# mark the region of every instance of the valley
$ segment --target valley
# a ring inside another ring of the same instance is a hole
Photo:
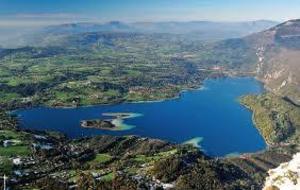
[[[0,104],[1,108],[0,131],[0,141],[3,145],[0,149],[1,174],[9,175],[8,185],[22,189],[48,188],[75,189],[149,189],[153,187],[157,189],[167,188],[182,189],[262,189],[268,170],[292,159],[293,155],[299,152],[299,119],[300,115],[299,100],[299,63],[297,57],[299,50],[299,20],[293,20],[279,25],[268,30],[245,37],[211,42],[193,40],[174,34],[160,34],[113,32],[89,32],[51,36],[39,47],[27,47],[12,49],[0,49]],[[22,129],[18,120],[7,113],[12,110],[39,106],[52,107],[73,107],[168,99],[178,96],[182,90],[199,88],[206,79],[245,75],[255,77],[265,85],[267,92],[254,95],[243,95],[239,101],[253,112],[253,122],[269,146],[264,150],[231,157],[211,157],[191,145],[183,145],[145,137],[129,136],[111,136],[105,135],[72,139],[56,132],[29,130]]]

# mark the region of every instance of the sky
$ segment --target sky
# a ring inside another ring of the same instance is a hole
[[[79,22],[91,21],[96,22],[105,22],[115,20],[127,22],[146,21],[194,21],[199,20],[222,21],[234,21],[265,20],[284,21],[286,20],[300,18],[300,0],[0,0],[0,27],[17,25],[20,26],[30,25],[34,26],[54,24],[56,23]]]

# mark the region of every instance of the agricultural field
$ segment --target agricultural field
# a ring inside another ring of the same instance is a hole
[[[0,51],[0,104],[4,106],[17,107],[27,105],[70,106],[113,103],[128,101],[139,101],[171,98],[177,95],[181,90],[198,87],[204,79],[210,76],[218,76],[225,71],[229,72],[234,70],[235,73],[243,68],[242,60],[237,58],[243,54],[247,47],[238,53],[232,48],[233,44],[240,44],[240,41],[224,42],[217,45],[209,44],[199,41],[192,41],[182,37],[169,34],[162,35],[115,33],[87,33],[87,34],[67,36],[57,43],[49,44],[45,47],[27,47],[16,49],[8,49]],[[244,58],[249,59],[251,53]],[[228,53],[235,52],[235,54]]]

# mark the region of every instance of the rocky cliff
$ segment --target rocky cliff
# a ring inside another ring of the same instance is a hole
[[[300,33],[300,20],[292,20],[276,26],[270,29],[260,33],[255,34],[245,38],[245,39],[256,51],[257,59],[258,57],[257,72],[258,78],[263,81],[266,87],[270,90],[276,94],[283,96],[287,98],[294,103],[298,105],[300,104]]]
[[[299,171],[300,165],[300,153],[297,153],[290,162],[283,163],[278,167],[269,171],[269,176],[266,181],[265,185],[264,190],[296,190],[300,189],[300,169]]]

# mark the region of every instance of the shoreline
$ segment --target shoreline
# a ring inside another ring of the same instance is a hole
[[[39,108],[58,109],[68,109],[85,108],[101,106],[108,106],[126,104],[141,104],[146,103],[144,104],[152,103],[156,103],[174,100],[182,98],[181,97],[182,93],[190,91],[198,90],[202,90],[203,85],[201,84],[196,88],[189,88],[181,90],[173,97],[169,98],[164,98],[155,100],[151,100],[133,101],[126,101],[126,100],[118,102],[94,104],[87,105],[71,106],[53,106],[45,105],[27,106],[22,107],[15,109],[7,111],[9,112],[13,112],[17,110],[26,110],[35,108]],[[207,80],[206,78],[204,81]]]
[[[106,106],[114,105],[127,104],[133,104],[150,103],[154,103],[168,101],[176,99],[180,99],[183,93],[191,91],[201,90],[205,90],[205,81],[210,80],[216,80],[222,78],[222,79],[231,78],[251,78],[256,80],[260,83],[263,84],[262,82],[258,80],[254,77],[248,76],[224,76],[222,77],[212,78],[208,78],[202,81],[201,83],[198,87],[192,88],[182,89],[178,94],[178,95],[171,98],[155,100],[137,101],[128,102],[124,101],[119,103],[99,104],[91,105],[75,106],[71,107],[67,106],[60,107],[42,106],[41,106],[22,108],[10,111],[9,112],[15,114],[12,112],[19,110],[25,110],[34,108],[59,109],[72,109],[89,107]],[[246,107],[252,114],[252,120],[254,127],[258,130],[260,134],[263,138],[265,143],[266,143],[266,147],[264,149],[253,152],[245,153],[243,154],[249,154],[258,152],[266,150],[270,147],[270,145],[266,140],[259,129],[256,125],[254,118],[253,111],[239,101],[241,105]],[[109,131],[119,131],[128,130],[134,127],[130,127],[129,129],[121,129],[118,127],[114,129],[110,129]],[[175,143],[178,144],[183,144],[186,142],[181,142],[183,143]],[[264,89],[264,85],[262,85],[263,90]],[[118,119],[113,119],[116,120]],[[170,142],[172,141],[167,141]]]
[[[255,120],[255,114],[253,110],[248,106],[241,102],[241,99],[239,99],[240,104],[250,111],[252,113],[251,118],[252,122],[254,126],[258,131],[261,136],[261,138],[262,136],[266,144],[266,149],[270,148],[272,146],[271,142],[270,144],[264,135],[263,135],[261,130],[257,125],[256,121]]]
[[[12,111],[21,110],[25,110],[35,108],[40,108],[59,109],[72,109],[90,107],[105,106],[118,105],[125,104],[129,104],[156,103],[180,99],[182,94],[185,92],[201,90],[205,90],[206,89],[204,86],[205,81],[214,79],[225,78],[252,78],[263,84],[261,81],[256,79],[256,77],[246,76],[221,76],[223,77],[211,78],[209,77],[203,80],[197,87],[193,88],[186,88],[179,91],[174,97],[158,99],[156,100],[151,100],[133,101],[129,101],[123,100],[125,101],[120,101],[108,103],[91,104],[75,106],[54,106],[44,105],[26,106],[11,110]],[[265,85],[262,85],[263,89],[265,89],[264,86]]]
[[[204,138],[202,137],[196,137],[192,138],[181,143],[181,144],[188,145],[192,145],[194,147],[198,148],[202,151],[205,152],[205,151],[201,145],[202,141],[203,143]]]

